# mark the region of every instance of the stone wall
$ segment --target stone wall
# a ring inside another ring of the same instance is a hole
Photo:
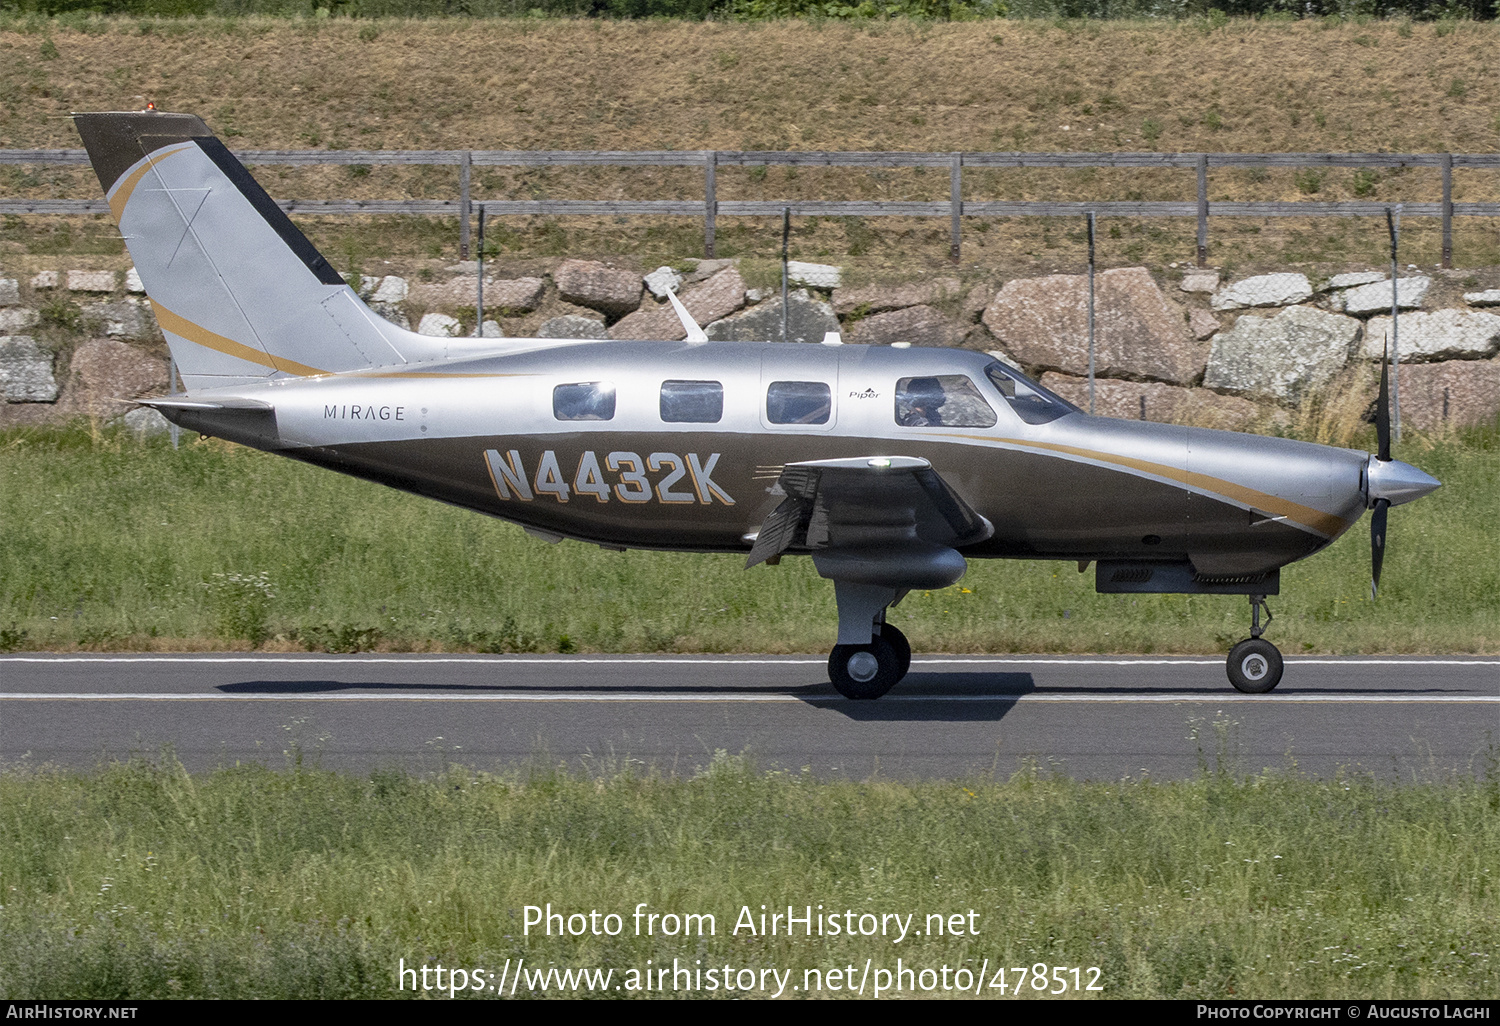
[[[1095,408],[1101,414],[1229,428],[1253,427],[1341,390],[1373,394],[1376,368],[1391,330],[1391,287],[1386,273],[1364,270],[1315,281],[1298,272],[1224,279],[1213,269],[1127,267],[1101,271],[1095,281]],[[1088,305],[1086,276],[1059,274],[1002,282],[962,280],[953,274],[886,284],[844,285],[840,267],[794,262],[787,314],[789,340],[813,344],[836,332],[848,343],[963,347],[986,351],[1029,372],[1070,401],[1087,406]],[[56,270],[0,278],[0,426],[87,417],[109,421],[125,416],[130,398],[167,389],[166,350],[135,272]],[[695,261],[649,270],[570,258],[529,276],[485,279],[484,336],[671,340],[686,334],[665,296],[672,290],[714,340],[768,340],[781,336],[780,291],[750,289],[733,260]],[[1405,422],[1425,431],[1492,421],[1500,411],[1500,289],[1462,289],[1463,271],[1421,276],[1412,268],[1399,280],[1402,411]],[[431,335],[474,334],[476,267],[470,263],[416,276],[359,276],[349,278],[373,309],[397,324]],[[157,424],[137,410],[136,426]]]

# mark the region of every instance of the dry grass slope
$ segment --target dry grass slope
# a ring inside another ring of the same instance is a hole
[[[518,21],[108,20],[90,22],[88,31],[15,22],[0,28],[0,147],[76,147],[67,111],[137,107],[149,96],[166,108],[201,112],[233,145],[250,148],[758,149],[1296,151],[1489,151],[1500,142],[1500,79],[1492,61],[1497,25],[1232,21],[1228,23],[1031,22],[830,24]],[[1239,267],[1380,262],[1380,233],[1352,221],[1221,219],[1213,230],[1214,261]],[[504,252],[531,255],[631,254],[651,261],[695,254],[702,234],[689,220],[512,219],[495,231]],[[947,175],[913,170],[862,172],[727,167],[719,175],[719,198],[947,199]],[[1211,199],[1436,200],[1440,189],[1436,171],[1334,171],[1215,171]],[[1194,193],[1190,171],[969,171],[964,192],[969,199],[1189,199]],[[697,198],[702,175],[690,169],[476,171],[475,198]],[[946,226],[933,219],[812,219],[798,225],[799,256],[899,266],[946,254]],[[300,198],[455,196],[455,169],[261,168],[256,171],[275,196]],[[975,221],[966,230],[966,260],[1016,270],[1076,267],[1083,237],[1071,224]],[[451,257],[455,233],[439,226],[312,218],[311,234],[350,265],[382,256]],[[1192,259],[1192,221],[1116,222],[1100,243],[1106,265]],[[120,252],[104,225],[62,228],[32,219],[0,231],[0,254]],[[92,196],[98,189],[87,169],[0,168],[0,193],[10,196]],[[721,255],[772,255],[774,231],[749,219],[727,219],[720,229]],[[1459,263],[1471,267],[1500,262],[1493,226],[1469,220],[1457,224]],[[1500,193],[1494,172],[1458,172],[1456,200],[1495,199]],[[1430,264],[1437,250],[1436,226],[1412,222],[1409,259]]]
[[[807,149],[1298,150],[1484,151],[1497,145],[1500,80],[1492,61],[1500,26],[1476,23],[1424,25],[1233,22],[1215,29],[1189,23],[748,24],[543,21],[332,22],[275,20],[146,22],[99,21],[97,33],[0,31],[0,146],[76,146],[67,111],[127,107],[149,96],[168,108],[200,111],[245,145],[258,147]]]

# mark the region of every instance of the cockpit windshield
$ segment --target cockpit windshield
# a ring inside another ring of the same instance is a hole
[[[987,376],[1015,412],[1028,424],[1043,424],[1073,412],[1079,412],[1077,407],[1032,381],[1021,373],[996,361],[988,365],[985,370]]]

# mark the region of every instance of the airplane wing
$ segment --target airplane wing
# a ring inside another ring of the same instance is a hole
[[[905,550],[955,547],[985,540],[993,534],[993,524],[975,511],[923,458],[880,456],[792,463],[784,466],[778,482],[788,496],[763,523],[747,559],[747,569],[795,547],[819,551],[885,551],[896,558]]]

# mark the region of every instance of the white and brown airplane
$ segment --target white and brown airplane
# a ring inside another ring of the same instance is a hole
[[[1283,673],[1280,653],[1262,637],[1265,597],[1279,592],[1279,568],[1328,546],[1371,508],[1375,580],[1379,577],[1388,507],[1424,496],[1440,482],[1390,457],[1384,383],[1380,405],[1378,455],[1278,438],[1090,416],[985,354],[953,349],[774,343],[710,342],[673,296],[688,339],[646,342],[425,337],[400,328],[372,312],[197,116],[152,112],[75,114],[75,121],[178,366],[186,392],[142,401],[181,426],[515,522],[540,538],[574,539],[610,548],[745,553],[749,565],[805,554],[836,589],[839,630],[828,664],[832,684],[847,698],[877,699],[906,674],[912,649],[886,614],[910,590],[951,586],[975,557],[1095,562],[1098,591],[1248,595],[1252,634],[1229,653],[1228,676],[1241,692],[1269,692]]]

